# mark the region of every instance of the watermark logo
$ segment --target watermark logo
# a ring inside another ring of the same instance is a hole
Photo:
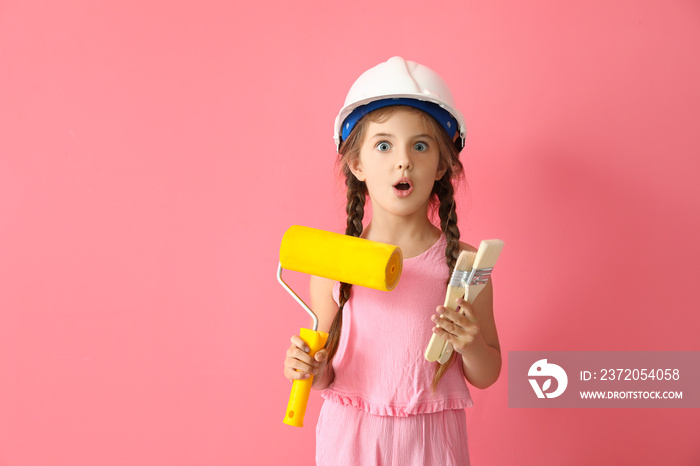
[[[528,379],[538,398],[555,398],[561,395],[566,389],[568,382],[568,378],[566,372],[558,365],[547,362],[547,359],[540,359],[531,366],[528,372],[528,377],[537,377]],[[547,392],[551,387],[552,377],[557,381],[556,389],[551,392]],[[544,379],[541,387],[537,378]]]
[[[508,383],[508,407],[513,408],[534,408],[547,409],[570,408],[700,408],[700,351],[508,351],[507,367]]]

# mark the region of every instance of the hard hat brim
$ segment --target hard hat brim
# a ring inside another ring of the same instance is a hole
[[[464,141],[466,134],[463,117],[458,110],[450,108],[443,103],[438,103],[426,98],[418,98],[414,95],[392,95],[385,98],[370,98],[355,103],[342,109],[336,118],[334,138],[338,149],[341,143],[346,139],[359,120],[364,116],[380,108],[397,105],[403,105],[413,107],[423,111],[435,119],[445,131],[450,139],[454,141],[459,152],[464,146]]]

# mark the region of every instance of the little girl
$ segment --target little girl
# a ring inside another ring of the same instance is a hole
[[[452,180],[463,174],[458,155],[464,144],[465,129],[462,114],[455,108],[450,90],[435,72],[419,64],[395,57],[365,72],[352,86],[336,122],[336,144],[347,187],[347,234],[399,246],[404,254],[403,273],[397,288],[388,293],[313,277],[311,281],[311,306],[319,319],[318,330],[330,332],[326,347],[311,358],[304,340],[295,335],[286,356],[284,375],[291,380],[314,377],[313,388],[323,390],[324,402],[317,425],[316,461],[318,465],[468,465],[469,459],[464,408],[473,405],[465,379],[477,388],[485,388],[497,381],[501,366],[500,348],[492,308],[492,287],[490,282],[472,305],[462,300],[457,313],[438,305],[444,301],[447,282],[461,250],[475,251],[471,245],[460,242]],[[453,358],[444,366],[424,360],[423,354],[433,332],[454,345]],[[372,217],[367,227],[362,229],[366,197],[371,201]],[[433,210],[438,210],[440,229],[430,221]]]

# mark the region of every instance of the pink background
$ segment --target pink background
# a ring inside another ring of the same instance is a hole
[[[466,242],[499,236],[507,243],[495,274],[497,321],[504,353],[515,350],[700,350],[697,296],[700,208],[700,6],[697,1],[444,1],[268,2],[192,1],[0,1],[0,465],[309,465],[312,461],[320,396],[314,392],[303,430],[282,425],[290,384],[281,374],[287,339],[309,320],[275,281],[279,241],[286,227],[296,223],[335,231],[343,229],[343,192],[334,172],[333,120],[352,81],[367,68],[396,54],[427,64],[446,77],[467,120],[468,140],[463,156],[467,178],[459,194],[460,224]],[[505,367],[501,379],[486,391],[473,390],[477,406],[468,410],[470,445],[474,465],[699,464],[698,410],[630,409],[508,409]],[[295,277],[303,290],[307,277]]]

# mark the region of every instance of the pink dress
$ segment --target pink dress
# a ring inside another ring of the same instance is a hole
[[[355,286],[343,311],[343,324],[340,342],[333,364],[335,380],[322,394],[325,401],[318,420],[316,457],[317,465],[469,465],[465,409],[473,404],[458,359],[443,377],[435,393],[430,389],[436,365],[425,360],[423,354],[432,334],[432,324],[430,317],[443,302],[449,273],[444,257],[446,240],[443,234],[435,245],[420,255],[404,260],[402,276],[397,287],[389,293]],[[334,292],[337,300],[338,288],[337,283]]]

